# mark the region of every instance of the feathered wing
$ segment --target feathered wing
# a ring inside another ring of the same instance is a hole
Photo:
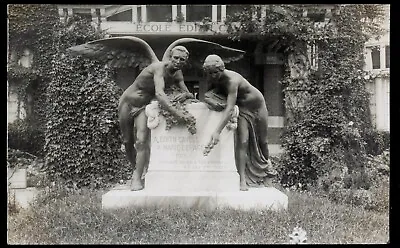
[[[176,46],[181,45],[187,48],[190,54],[188,62],[189,64],[197,66],[201,66],[207,56],[211,54],[215,54],[220,56],[224,63],[228,63],[239,60],[243,57],[245,52],[237,49],[231,48],[212,42],[199,39],[189,38],[182,38],[175,41],[169,45],[164,54],[162,60],[165,61],[169,59],[171,50]]]
[[[67,49],[72,55],[81,55],[84,57],[100,61],[105,63],[111,68],[131,68],[138,67],[142,69],[152,63],[160,61],[159,60],[151,47],[143,40],[139,38],[131,36],[124,36],[122,37],[118,37],[106,38],[92,41],[79,45],[71,47]]]

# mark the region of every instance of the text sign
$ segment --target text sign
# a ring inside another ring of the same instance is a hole
[[[170,22],[150,22],[142,23],[120,22],[105,22],[101,24],[101,28],[108,30],[109,33],[159,33],[163,34],[172,33],[201,33],[205,32],[201,27],[201,23],[191,22],[178,23]],[[209,30],[207,32],[227,33],[227,26],[223,23],[212,23]]]

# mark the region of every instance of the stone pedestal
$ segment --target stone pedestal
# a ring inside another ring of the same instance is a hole
[[[8,168],[7,173],[9,187],[13,189],[22,189],[27,188],[27,173],[26,169]]]
[[[187,110],[196,118],[196,127],[197,131],[195,135],[190,134],[186,127],[172,127],[169,131],[165,131],[166,123],[164,118],[159,118],[159,123],[157,127],[151,130],[151,150],[150,161],[145,183],[145,189],[149,191],[173,191],[182,192],[205,191],[234,191],[239,190],[239,177],[235,163],[234,150],[234,130],[223,129],[220,136],[220,141],[211,151],[207,156],[202,155],[205,147],[209,142],[212,134],[219,122],[222,116],[222,112],[211,111],[202,103],[195,103],[187,106]]]
[[[212,134],[222,117],[222,112],[210,111],[204,103],[195,103],[187,105],[187,109],[196,119],[197,134],[191,135],[186,127],[173,127],[169,130],[165,130],[166,124],[165,119],[161,116],[156,116],[151,125],[151,153],[148,171],[145,177],[145,189],[140,191],[131,191],[127,188],[115,189],[103,195],[102,204],[103,209],[112,209],[133,206],[171,206],[208,208],[229,207],[244,209],[250,209],[254,208],[261,209],[270,208],[275,210],[287,208],[288,200],[286,195],[274,188],[252,188],[248,191],[240,191],[239,177],[235,163],[234,148],[234,135],[235,129],[224,128],[220,136],[220,141],[210,152],[207,156],[203,156],[203,150],[210,140]],[[153,113],[148,114],[154,116],[154,111],[157,111],[157,104],[153,103],[147,107],[153,109]]]
[[[226,207],[231,208],[245,210],[264,209],[268,209],[276,211],[287,209],[288,205],[288,197],[278,190],[272,187],[264,187],[262,188],[250,188],[249,191],[223,191],[219,192],[205,191],[181,192],[183,191],[161,191],[159,192],[149,191],[145,189],[140,191],[131,191],[128,189],[112,190],[103,195],[102,200],[102,205],[103,209],[117,209],[138,206],[143,207],[147,206],[166,207],[181,207],[190,208],[213,209]]]

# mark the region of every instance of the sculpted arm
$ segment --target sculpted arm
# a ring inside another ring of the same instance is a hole
[[[185,83],[184,84],[184,79],[183,75],[181,71],[178,71],[177,76],[177,80],[180,88],[184,91],[188,93],[190,93]]]
[[[183,75],[181,71],[178,71],[177,76],[178,83],[179,87],[185,92],[183,94],[178,96],[177,99],[178,101],[190,98],[194,98],[194,96],[188,89],[185,83],[184,84],[184,79]]]
[[[170,112],[177,117],[181,118],[183,117],[183,113],[172,107],[172,105],[170,101],[164,91],[165,84],[162,71],[160,68],[156,68],[154,74],[155,95],[160,104],[162,105]]]
[[[223,129],[228,122],[231,117],[232,112],[236,103],[238,90],[238,81],[237,83],[236,80],[229,83],[227,100],[227,104],[226,107],[223,112],[223,116],[216,129],[215,132],[216,133],[220,134]]]
[[[231,117],[232,112],[236,103],[238,87],[239,86],[238,82],[229,82],[228,91],[227,104],[223,112],[223,116],[217,127],[211,136],[211,139],[206,147],[206,149],[210,149],[219,142],[219,137],[221,132],[228,122]]]

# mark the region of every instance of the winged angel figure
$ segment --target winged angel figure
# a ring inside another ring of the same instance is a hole
[[[68,48],[73,55],[78,55],[104,62],[111,68],[133,68],[138,67],[142,70],[131,85],[125,90],[120,98],[118,109],[120,127],[122,135],[124,149],[127,157],[132,166],[133,171],[130,190],[140,190],[144,188],[143,181],[149,161],[150,147],[149,130],[147,126],[147,119],[144,109],[152,100],[158,100],[160,106],[170,113],[177,119],[187,122],[193,121],[193,117],[173,105],[170,98],[166,93],[168,89],[174,87],[180,89],[180,93],[174,96],[173,100],[181,102],[195,97],[189,91],[184,82],[182,71],[183,66],[189,63],[193,66],[201,66],[206,56],[210,54],[217,54],[227,63],[238,60],[244,55],[244,51],[227,47],[208,41],[191,38],[180,38],[169,45],[160,61],[151,47],[142,39],[130,36],[100,39]]]

